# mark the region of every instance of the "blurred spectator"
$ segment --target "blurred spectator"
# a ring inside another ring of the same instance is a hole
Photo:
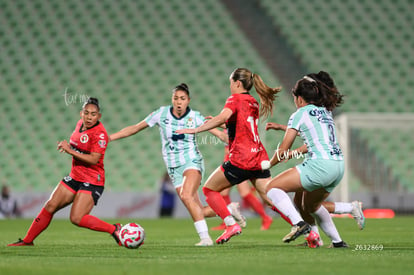
[[[10,190],[8,186],[5,184],[2,188],[0,200],[0,219],[16,217],[20,217],[21,215],[20,211],[18,207],[17,200],[10,195]]]
[[[159,215],[162,217],[172,217],[175,206],[175,203],[176,191],[169,176],[167,172],[165,172],[165,173],[160,183],[161,183],[161,191],[160,189],[161,195],[160,210]]]

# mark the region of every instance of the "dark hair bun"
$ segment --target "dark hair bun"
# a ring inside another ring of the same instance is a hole
[[[331,88],[334,88],[335,86],[334,82],[330,75],[327,72],[321,71],[319,73],[314,76],[318,79],[318,80],[322,82],[326,85]]]
[[[93,97],[89,97],[84,103],[83,105],[83,109],[86,105],[90,104],[94,104],[93,105],[97,106],[98,110],[100,110],[99,100],[98,99]]]
[[[181,83],[181,84],[175,87],[173,91],[174,92],[178,91],[179,90],[185,91],[187,93],[188,97],[190,93],[188,85],[185,83]]]

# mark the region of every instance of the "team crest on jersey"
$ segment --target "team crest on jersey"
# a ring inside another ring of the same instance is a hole
[[[195,127],[195,123],[193,119],[191,118],[189,118],[186,123],[186,127],[189,128],[194,128]]]
[[[87,143],[89,140],[89,138],[87,134],[82,134],[80,138],[80,142],[83,143]]]

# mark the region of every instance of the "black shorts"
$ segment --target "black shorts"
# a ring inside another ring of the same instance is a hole
[[[62,179],[60,183],[64,186],[70,191],[75,194],[78,193],[84,193],[91,194],[92,197],[94,201],[94,204],[97,205],[97,203],[102,194],[103,194],[104,188],[103,186],[99,186],[91,184],[87,182],[80,182],[73,179],[69,176],[67,176]]]
[[[256,179],[261,178],[267,178],[271,177],[270,170],[247,170],[239,168],[231,164],[230,161],[227,161],[222,164],[221,168],[226,178],[232,185],[236,185],[246,180]]]

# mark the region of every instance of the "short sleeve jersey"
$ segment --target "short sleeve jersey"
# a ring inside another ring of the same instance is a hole
[[[229,161],[236,167],[247,170],[261,170],[261,162],[264,160],[269,160],[268,155],[259,137],[258,131],[259,111],[259,105],[254,97],[247,93],[241,94],[234,94],[229,97],[226,102],[224,108],[229,108],[233,113],[226,123],[229,140]]]
[[[108,142],[108,136],[103,124],[99,122],[91,128],[83,131],[81,130],[83,121],[79,120],[73,133],[70,138],[70,144],[73,150],[85,154],[89,154],[93,152],[100,153],[101,156],[97,164],[93,165],[88,164],[73,157],[72,162],[72,167],[70,175],[74,180],[82,182],[88,182],[88,183],[100,186],[104,186],[105,181],[104,158]]]
[[[334,120],[333,121],[332,113],[325,108],[316,106],[312,104],[299,108],[296,112],[292,114],[288,122],[288,128],[292,128],[297,130],[307,146],[308,152],[306,157],[312,159],[321,159],[342,160],[343,158],[342,152],[336,138],[337,137]]]
[[[186,113],[178,119],[172,112],[173,108],[172,106],[164,106],[148,115],[145,119],[146,123],[151,127],[157,125],[159,129],[161,138],[163,159],[168,168],[172,168],[181,166],[192,161],[197,161],[202,160],[202,156],[198,148],[196,141],[196,135],[190,134],[177,134],[175,131],[179,129],[190,128],[195,128],[205,123],[205,118],[200,113],[189,108],[187,108]]]

